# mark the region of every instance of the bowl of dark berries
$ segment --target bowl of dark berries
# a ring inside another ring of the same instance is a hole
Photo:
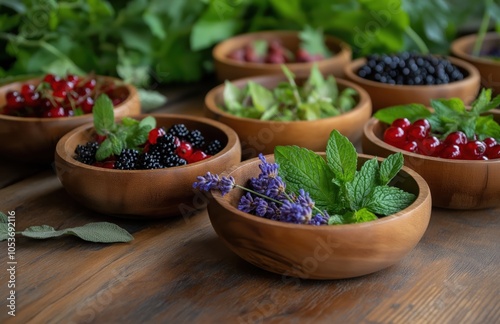
[[[230,81],[216,87],[208,92],[205,98],[205,115],[231,127],[237,132],[241,142],[243,158],[256,157],[259,153],[272,154],[276,145],[298,145],[316,151],[322,151],[332,130],[337,129],[353,142],[360,142],[362,126],[371,116],[371,100],[365,90],[354,83],[329,75],[323,75],[314,64],[308,77],[295,77],[286,66],[282,66],[284,74],[267,75]]]
[[[500,33],[494,32],[486,34],[477,54],[473,51],[479,34],[474,34],[463,36],[453,41],[450,48],[452,55],[453,55],[475,66],[480,71],[482,86],[493,89],[494,94],[500,94]]]
[[[427,229],[431,212],[431,198],[429,189],[423,178],[414,171],[403,166],[403,157],[399,153],[383,159],[357,153],[353,145],[337,131],[333,131],[325,153],[318,153],[296,146],[277,146],[275,153],[245,161],[220,175],[209,174],[198,177],[195,186],[203,191],[210,191],[212,198],[207,207],[210,220],[216,233],[229,249],[251,264],[284,277],[296,277],[304,279],[338,279],[362,276],[387,268],[401,261],[416,246]]]
[[[491,89],[483,90],[477,100],[468,108],[459,98],[431,100],[431,110],[422,105],[416,104],[388,107],[377,111],[372,119],[365,125],[362,143],[363,153],[384,157],[395,152],[402,152],[406,165],[420,174],[427,182],[431,190],[433,206],[452,209],[474,209],[491,208],[500,206],[499,194],[500,188],[500,114],[489,114],[500,102],[500,95],[491,100]]]
[[[404,53],[391,54],[371,55],[365,58],[356,59],[346,66],[344,72],[347,79],[363,87],[371,97],[374,111],[383,108],[396,105],[415,103],[428,104],[431,99],[458,97],[469,105],[476,97],[480,88],[480,77],[479,72],[473,65],[457,58],[432,55],[426,55],[403,52]]]
[[[136,88],[117,79],[110,77],[91,75],[80,76],[72,75],[60,77],[49,74],[43,77],[20,82],[11,83],[0,87],[0,157],[28,163],[48,163],[53,161],[56,143],[67,132],[81,125],[91,122],[94,102],[100,94],[107,94],[112,100],[116,117],[140,114],[140,104]]]
[[[57,175],[66,191],[77,201],[88,208],[101,213],[130,218],[146,217],[157,218],[185,215],[204,207],[202,202],[207,199],[195,199],[191,181],[195,175],[209,171],[220,172],[238,163],[241,158],[241,150],[238,138],[235,132],[225,125],[207,118],[181,115],[157,115],[126,117],[114,122],[108,108],[108,113],[101,112],[94,122],[75,129],[61,138],[56,147],[55,164]]]
[[[247,77],[281,72],[280,64],[286,64],[289,69],[297,75],[308,74],[313,62],[316,62],[323,73],[343,77],[343,67],[351,61],[352,53],[349,45],[332,36],[324,35],[321,31],[306,27],[303,31],[268,31],[249,33],[236,36],[223,41],[215,46],[212,53],[217,76],[220,81],[237,79]]]

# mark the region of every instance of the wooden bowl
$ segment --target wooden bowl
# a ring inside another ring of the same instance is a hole
[[[229,194],[222,197],[219,192],[213,192],[213,198],[208,205],[209,218],[217,234],[232,251],[247,261],[260,268],[285,276],[315,279],[336,279],[356,277],[376,272],[397,263],[413,249],[422,237],[429,223],[431,211],[431,196],[427,184],[417,173],[404,166],[395,179],[398,179],[397,186],[418,196],[416,201],[405,209],[395,214],[365,223],[340,225],[322,226],[292,224],[262,218],[238,210],[237,205],[243,191],[234,188]],[[244,186],[251,177],[256,177],[260,171],[258,167],[260,162],[257,158],[243,162],[223,176],[233,176],[237,184]],[[274,162],[274,156],[270,155],[265,158],[270,162]],[[360,155],[360,161],[365,161],[370,156]]]
[[[465,104],[469,104],[477,97],[480,87],[480,76],[478,70],[472,65],[459,59],[450,57],[446,57],[450,62],[462,70],[466,76],[463,80],[441,85],[391,85],[366,79],[358,76],[357,72],[362,66],[366,64],[366,58],[360,58],[353,61],[344,68],[346,78],[362,87],[367,91],[371,98],[374,112],[382,108],[397,105],[416,103],[428,105],[431,99],[456,97],[462,99]]]
[[[282,73],[280,64],[276,64],[245,62],[237,61],[227,57],[231,52],[237,49],[242,48],[256,40],[279,40],[283,46],[294,52],[299,48],[300,40],[297,31],[262,31],[264,32],[247,33],[230,38],[216,45],[212,52],[217,77],[220,81],[237,79],[265,74]],[[332,36],[325,35],[325,44],[334,54],[333,56],[316,62],[321,72],[325,74],[332,74],[338,77],[343,77],[343,67],[351,61],[352,53],[351,47],[347,44]],[[287,63],[286,65],[291,71],[297,75],[308,75],[313,64],[311,61],[304,63]]]
[[[276,121],[266,121],[255,119],[238,117],[224,111],[219,107],[223,105],[223,99],[224,83],[218,86],[208,92],[205,98],[205,115],[229,126],[236,131],[241,141],[243,157],[244,159],[257,156],[259,153],[272,154],[276,145],[296,145],[308,148],[314,151],[324,151],[331,131],[335,128],[354,143],[360,140],[363,124],[371,117],[371,101],[366,91],[355,84],[342,79],[336,78],[340,90],[350,87],[357,91],[357,104],[352,110],[337,116],[310,121],[292,121],[288,122]],[[241,79],[233,81],[236,86],[242,88],[250,81],[256,82],[271,89],[287,79],[282,75],[267,75],[257,77]],[[296,78],[297,84],[302,84],[307,78]]]
[[[87,165],[74,160],[74,151],[77,145],[86,143],[93,138],[93,124],[86,124],[70,132],[61,138],[56,147],[55,160],[56,173],[67,192],[77,201],[88,208],[101,213],[133,218],[140,217],[159,218],[180,215],[206,206],[202,203],[207,200],[203,197],[195,198],[192,185],[198,175],[204,174],[208,171],[216,173],[236,164],[240,161],[241,152],[239,140],[235,132],[224,124],[206,118],[181,115],[173,115],[160,114],[152,116],[156,118],[158,126],[169,127],[174,124],[183,123],[190,129],[197,129],[201,131],[207,140],[219,139],[225,146],[222,151],[207,159],[198,162],[176,167],[151,170],[120,170],[108,169]],[[136,118],[141,119],[146,116],[142,115]]]
[[[477,38],[476,33],[458,38],[451,43],[451,54],[471,64],[477,68],[481,76],[481,83],[483,87],[489,88],[493,89],[493,95],[497,95],[500,94],[500,61],[497,61],[483,57],[472,56],[472,49]],[[487,51],[493,48],[500,48],[500,34],[494,32],[486,33],[482,48]]]
[[[432,195],[433,206],[452,209],[478,209],[496,207],[500,206],[500,160],[477,161],[465,160],[456,160],[427,156],[402,150],[384,142],[383,133],[388,126],[373,117],[366,124],[363,131],[362,147],[363,153],[384,157],[396,152],[403,152],[406,166],[414,170],[422,176],[429,185]],[[494,118],[500,122],[500,114],[496,114]]]
[[[93,121],[93,115],[89,114],[78,116],[55,118],[22,117],[10,116],[0,114],[0,157],[17,161],[29,163],[51,163],[54,159],[54,152],[57,142],[64,134],[77,127]],[[123,117],[140,113],[140,106],[139,97],[136,88],[126,83],[124,86],[129,96],[121,103],[114,108],[115,117]],[[16,82],[0,87],[0,107],[4,106],[6,102],[5,96],[8,91],[20,90],[23,83],[39,84],[41,79],[32,79],[20,82]],[[114,78],[100,76],[98,77],[107,80],[120,81]]]

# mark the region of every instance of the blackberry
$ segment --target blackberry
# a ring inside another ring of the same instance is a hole
[[[74,158],[78,161],[86,164],[91,165],[96,162],[96,160],[95,155],[99,146],[100,145],[96,142],[89,142],[84,145],[77,145]]]
[[[204,136],[202,135],[201,131],[197,130],[193,130],[191,131],[190,131],[186,138],[193,146],[194,147],[199,149],[200,148],[204,146],[205,142]]]
[[[185,165],[187,164],[187,161],[185,159],[181,158],[176,154],[175,154],[168,157],[164,160],[164,164],[166,168],[178,166]]]
[[[150,146],[149,152],[157,152],[161,155],[164,156],[168,156],[174,153],[176,148],[174,135],[170,134],[166,134],[165,136],[158,137],[157,142],[156,144]]]
[[[129,149],[124,149],[121,153],[116,160],[114,168],[116,169],[125,170],[134,170],[136,167],[138,161],[139,153],[137,150]]]
[[[462,71],[445,58],[428,55],[413,54],[406,52],[389,55],[384,54],[382,55],[375,54],[367,57],[367,63],[357,71],[357,75],[363,78],[374,81],[388,84],[409,85],[425,85],[444,84],[461,80],[465,77]]]
[[[137,163],[137,169],[157,169],[164,168],[163,164],[161,162],[161,155],[157,152],[151,152],[147,152],[140,155],[139,156]]]
[[[212,141],[206,146],[205,153],[207,153],[209,155],[214,155],[221,151],[223,147],[222,143],[218,140],[217,139]]]
[[[171,134],[179,138],[180,139],[184,139],[188,136],[189,132],[189,131],[185,125],[183,124],[176,124],[174,125],[168,129],[167,133]]]

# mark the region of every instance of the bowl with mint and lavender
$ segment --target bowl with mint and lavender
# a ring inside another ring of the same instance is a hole
[[[335,129],[355,143],[361,139],[363,125],[371,118],[372,107],[370,97],[366,91],[358,85],[327,74],[322,74],[317,65],[313,65],[308,76],[297,76],[282,64],[282,74],[266,75],[229,81],[216,87],[208,92],[205,98],[205,115],[221,122],[235,130],[241,141],[243,158],[256,157],[259,153],[272,154],[276,145],[296,145],[316,151],[324,150],[330,132]]]
[[[397,263],[413,249],[422,237],[428,225],[431,212],[431,196],[426,182],[415,172],[403,166],[403,156],[398,153],[383,159],[357,153],[351,142],[337,131],[332,131],[324,153],[319,153],[297,146],[277,146],[274,153],[245,161],[219,175],[209,173],[198,176],[193,186],[203,191],[210,191],[212,199],[208,205],[209,218],[217,234],[228,247],[239,256],[257,267],[282,275],[307,279],[338,279],[362,276],[381,270]]]

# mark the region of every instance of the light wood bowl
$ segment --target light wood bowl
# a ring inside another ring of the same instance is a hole
[[[356,277],[372,273],[381,270],[397,263],[413,249],[426,231],[431,216],[431,196],[427,184],[416,172],[404,167],[396,177],[397,186],[417,195],[416,201],[405,209],[395,214],[365,223],[328,226],[301,225],[287,223],[266,219],[239,211],[237,205],[243,191],[237,189],[222,197],[219,192],[213,192],[213,197],[208,206],[209,218],[217,234],[230,249],[242,258],[258,267],[288,277],[298,277],[306,279],[336,279]],[[258,176],[260,159],[246,160],[223,176],[234,176],[237,185],[245,185],[250,178]],[[265,157],[270,162],[274,161],[274,155],[270,155]],[[361,154],[359,161],[365,161],[369,157]]]
[[[432,195],[433,206],[452,209],[478,209],[496,207],[500,206],[500,160],[479,161],[446,159],[427,156],[402,150],[384,142],[383,135],[387,125],[372,117],[366,124],[364,128],[362,143],[363,153],[384,157],[396,152],[403,152],[406,166],[414,170],[422,176],[429,185]],[[495,114],[495,120],[500,121],[500,114]]]
[[[51,163],[54,159],[54,150],[59,139],[65,134],[75,128],[82,125],[93,121],[92,113],[80,116],[53,118],[22,117],[10,116],[0,114],[0,157],[12,160],[28,163]],[[135,87],[129,84],[122,85],[128,93],[128,98],[114,108],[115,117],[123,117],[131,115],[139,114],[141,109],[138,94]],[[23,83],[39,84],[41,79],[31,79],[20,82],[16,82],[0,87],[0,107],[5,105],[6,101],[5,96],[8,91],[20,90]],[[120,80],[111,77],[97,76],[100,78],[120,82]]]
[[[391,106],[415,103],[419,103],[428,105],[431,99],[446,98],[456,97],[461,99],[465,104],[469,104],[477,97],[480,87],[480,78],[479,71],[472,65],[462,60],[451,57],[445,57],[451,62],[467,74],[463,80],[441,85],[391,85],[366,79],[358,76],[357,71],[367,62],[366,58],[360,58],[353,61],[346,66],[344,72],[347,79],[357,84],[365,89],[371,97],[374,111]]]
[[[288,122],[274,121],[266,121],[255,119],[238,117],[224,111],[219,107],[223,105],[223,98],[224,84],[219,85],[208,92],[205,98],[205,115],[229,126],[236,131],[241,141],[243,158],[256,157],[259,153],[270,154],[274,152],[274,147],[278,145],[296,145],[308,148],[314,151],[324,151],[331,131],[336,129],[354,143],[360,141],[364,123],[370,118],[372,110],[370,97],[364,89],[351,82],[338,78],[336,80],[340,90],[350,87],[357,91],[357,104],[352,110],[337,116],[310,121],[292,121]],[[285,81],[286,77],[282,75],[267,75],[258,77],[246,78],[232,81],[237,87],[242,88],[250,81],[254,81],[270,89]],[[297,84],[302,84],[307,78],[296,78]]]
[[[220,81],[237,79],[265,74],[282,73],[280,64],[276,64],[245,62],[240,62],[227,57],[234,50],[242,48],[256,40],[279,40],[283,46],[294,52],[298,49],[300,42],[297,31],[265,31],[261,32],[247,33],[230,38],[216,45],[213,49],[212,54],[214,61],[216,75]],[[334,54],[333,56],[316,62],[321,72],[325,74],[332,74],[338,77],[344,76],[343,67],[351,61],[352,53],[351,46],[332,36],[325,35],[325,44]],[[291,71],[297,75],[305,75],[309,73],[313,63],[309,62],[303,63],[287,63],[286,65]]]
[[[84,144],[93,138],[93,124],[86,124],[70,132],[61,138],[56,147],[55,160],[56,173],[66,191],[78,202],[88,208],[101,213],[130,218],[146,217],[153,218],[158,218],[182,215],[205,207],[206,197],[195,197],[195,192],[192,185],[198,175],[204,175],[207,171],[218,173],[236,164],[240,161],[241,152],[239,140],[235,132],[224,124],[206,118],[181,115],[153,114],[157,121],[157,126],[163,126],[167,128],[174,124],[183,123],[190,129],[197,129],[201,131],[207,140],[219,139],[225,146],[222,151],[207,159],[198,162],[176,167],[151,170],[120,170],[108,169],[87,165],[74,160],[74,150],[78,144]],[[142,119],[146,115],[140,115],[136,119]]]
[[[494,95],[500,94],[500,61],[496,61],[488,58],[473,56],[472,54],[472,49],[477,38],[477,34],[473,34],[458,38],[451,43],[451,54],[473,65],[478,69],[481,76],[481,83],[483,87],[489,88],[493,89]],[[488,50],[492,48],[500,48],[500,34],[495,32],[487,33],[483,42],[483,49]]]

